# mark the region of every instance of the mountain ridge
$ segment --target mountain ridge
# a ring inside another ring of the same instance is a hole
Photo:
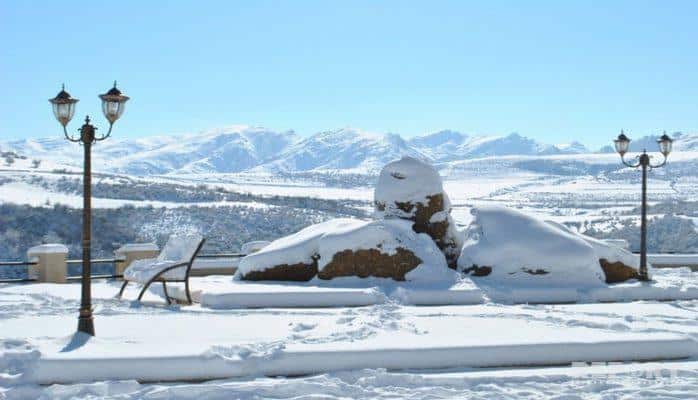
[[[175,173],[221,173],[252,172],[277,173],[321,171],[374,172],[387,162],[406,155],[438,163],[485,157],[514,155],[533,156],[594,153],[578,141],[562,144],[547,144],[516,133],[497,136],[475,136],[452,130],[442,130],[406,139],[396,133],[376,133],[349,127],[318,132],[307,137],[302,137],[292,130],[278,131],[256,126],[232,125],[191,134],[102,141],[96,146],[94,156],[96,167],[108,171],[138,175],[157,175]],[[0,147],[33,157],[71,165],[80,165],[82,153],[72,144],[60,138],[41,138],[0,142]],[[678,151],[698,151],[698,135],[678,132],[672,134],[676,141],[674,148]],[[645,148],[653,152],[656,147],[656,136],[647,136],[631,142],[631,152]],[[597,152],[602,153],[613,152],[612,146],[605,146]]]

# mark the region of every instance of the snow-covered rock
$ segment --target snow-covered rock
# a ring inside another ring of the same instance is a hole
[[[464,244],[458,262],[458,270],[485,276],[480,279],[493,284],[514,287],[536,286],[541,287],[563,287],[586,288],[604,286],[604,276],[594,247],[578,235],[517,211],[499,206],[484,206],[471,209],[474,219],[466,231]]]
[[[577,232],[562,224],[552,221],[545,221],[553,226],[570,233],[579,237],[592,246],[595,252],[605,276],[606,283],[616,283],[639,278],[639,257],[626,249],[604,240],[599,240]],[[650,269],[650,264],[647,269]]]
[[[449,264],[454,268],[459,252],[459,243],[455,229],[455,224],[450,215],[451,207],[448,195],[444,192],[441,177],[433,166],[421,160],[411,157],[404,157],[399,160],[389,163],[381,170],[375,190],[374,198],[375,216],[380,219],[391,219],[395,218],[412,221],[412,228],[415,232],[427,233],[444,253]]]
[[[279,280],[308,281],[317,275],[321,279],[330,279],[349,276],[391,278],[397,280],[410,280],[429,281],[452,278],[453,274],[446,266],[444,255],[428,235],[414,232],[409,221],[395,220],[365,221],[349,219],[335,219],[308,227],[294,234],[275,241],[262,249],[243,258],[238,268],[237,277],[243,280]]]
[[[331,279],[336,277],[347,276],[391,278],[395,280],[424,281],[443,280],[453,276],[453,271],[448,270],[444,256],[429,235],[413,232],[410,222],[401,220],[380,220],[345,227],[325,234],[319,240],[318,276],[322,279]]]
[[[246,256],[241,260],[235,277],[244,280],[257,280],[306,281],[311,279],[317,275],[317,257],[319,253],[319,238],[326,233],[362,224],[361,220],[347,219],[335,219],[309,226],[294,234],[275,240],[259,251]]]

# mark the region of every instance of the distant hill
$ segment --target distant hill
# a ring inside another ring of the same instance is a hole
[[[123,140],[113,139],[96,144],[94,153],[95,167],[100,170],[137,175],[157,175],[173,173],[232,173],[237,172],[280,173],[337,171],[357,173],[374,172],[391,160],[407,155],[438,163],[447,163],[492,156],[533,156],[586,154],[593,153],[577,141],[565,144],[546,144],[515,133],[503,136],[473,136],[451,130],[444,130],[404,140],[400,135],[373,133],[351,128],[324,131],[304,138],[291,131],[279,132],[264,128],[240,125],[210,130],[195,134],[147,137],[143,139]],[[82,163],[79,147],[60,138],[30,139],[0,143],[2,149],[57,163],[78,166]],[[675,151],[698,151],[698,134],[673,133]],[[640,151],[645,148],[655,152],[657,136],[647,136],[631,142],[631,151]],[[612,146],[604,146],[599,153],[609,153],[614,151]]]

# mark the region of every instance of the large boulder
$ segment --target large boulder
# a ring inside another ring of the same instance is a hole
[[[430,281],[445,279],[453,279],[454,272],[448,269],[444,255],[428,235],[414,232],[410,222],[401,220],[364,221],[348,219],[337,219],[308,227],[295,234],[277,240],[255,253],[248,255],[241,260],[237,275],[237,279],[248,280],[306,281],[317,277],[326,280],[343,277],[365,277],[388,278],[399,281],[411,280]]]
[[[458,269],[491,284],[514,287],[528,286],[589,288],[604,286],[605,277],[593,246],[580,236],[518,211],[498,206],[485,206],[471,209],[474,219],[466,231],[464,244],[458,262]]]
[[[259,250],[244,257],[240,262],[236,273],[236,277],[243,280],[303,281],[308,281],[316,276],[318,269],[317,265],[319,238],[327,232],[363,223],[362,221],[351,219],[335,219],[318,224],[312,225],[294,234],[276,240]]]
[[[432,281],[452,278],[453,274],[447,267],[444,255],[428,234],[413,232],[410,221],[396,220],[378,220],[359,225],[349,226],[321,236],[319,243],[318,277],[322,279],[330,279],[347,276],[389,278],[399,281],[410,280]]]
[[[455,228],[455,224],[450,215],[451,209],[450,201],[443,189],[442,180],[435,168],[427,163],[412,157],[404,157],[388,164],[381,170],[375,190],[374,200],[375,216],[380,219],[404,219],[412,222],[412,229],[418,233],[427,233],[445,255],[449,267],[455,268],[460,249],[460,242]]]

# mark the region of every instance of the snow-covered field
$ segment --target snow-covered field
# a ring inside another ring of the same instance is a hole
[[[505,305],[488,302],[476,305],[415,307],[393,300],[362,307],[216,310],[199,306],[165,306],[156,293],[148,293],[143,305],[113,299],[118,282],[94,283],[96,338],[88,340],[73,336],[79,299],[79,284],[0,285],[0,398],[16,399],[43,398],[184,399],[253,398],[545,398],[585,399],[590,398],[693,398],[698,390],[698,300],[540,305]],[[199,383],[139,383],[134,379],[149,380],[176,379],[182,372],[194,377],[227,378]],[[38,387],[30,381],[36,380],[90,380]],[[683,277],[696,285],[698,275],[685,272]],[[263,375],[302,375],[294,377],[267,377]],[[125,297],[134,298],[135,288]]]
[[[113,299],[119,287],[117,282],[94,283],[97,337],[88,341],[73,336],[79,301],[79,285],[0,285],[0,399],[69,398],[157,399],[304,398],[483,398],[631,399],[640,398],[696,398],[698,387],[698,274],[685,269],[658,271],[658,288],[650,290],[635,281],[593,293],[572,291],[503,292],[462,282],[455,289],[432,292],[392,284],[367,288],[302,285],[232,284],[229,277],[193,278],[194,296],[203,304],[166,307],[154,288],[143,305]],[[562,154],[558,155],[489,157],[437,164],[453,206],[453,217],[461,228],[472,221],[471,207],[500,204],[561,223],[604,230],[620,226],[626,221],[638,222],[639,174],[630,170],[619,171],[616,154]],[[236,173],[208,171],[210,165],[196,160],[170,171],[135,177],[101,169],[93,181],[120,189],[134,185],[215,189],[261,196],[250,201],[161,200],[94,195],[94,208],[142,207],[243,206],[260,213],[282,206],[261,200],[278,196],[354,201],[367,213],[372,210],[374,175],[355,175],[359,170],[278,175],[258,168]],[[30,159],[18,159],[13,165],[0,167],[0,203],[50,208],[58,204],[79,208],[82,196],[65,182],[79,179],[79,168],[45,159],[36,167]],[[698,200],[698,181],[694,167],[698,153],[687,151],[671,155],[678,169],[653,171],[649,184],[650,204]],[[136,288],[129,288],[125,298],[134,299]],[[532,304],[538,302],[578,302],[574,304]],[[198,382],[161,382],[181,378]],[[695,215],[677,215],[697,221]],[[136,167],[149,171],[148,163]]]

